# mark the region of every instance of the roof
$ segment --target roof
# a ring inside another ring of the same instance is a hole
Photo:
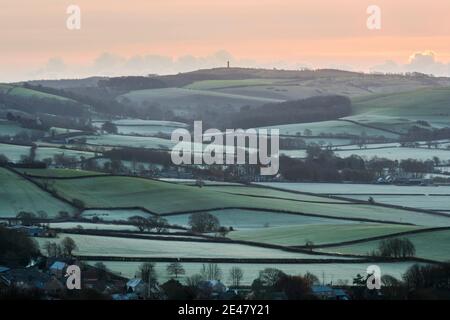
[[[320,285],[313,285],[312,288],[313,293],[319,294],[322,293],[333,293],[333,288],[328,286]]]
[[[135,278],[130,280],[129,280],[126,285],[128,287],[132,287],[132,288],[136,287],[142,283],[143,283],[143,280],[139,278]]]
[[[12,269],[1,274],[0,277],[1,280],[8,285],[15,284],[26,284],[32,287],[42,289],[45,285],[52,277],[40,271],[35,268],[25,268],[23,269]]]
[[[0,273],[5,272],[9,270],[9,268],[2,266],[0,266]]]
[[[66,263],[59,261],[55,261],[50,267],[50,269],[61,270],[61,271],[66,267]]]

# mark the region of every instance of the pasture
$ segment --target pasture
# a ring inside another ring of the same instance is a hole
[[[352,222],[343,220],[312,217],[290,214],[252,210],[229,209],[227,210],[218,210],[210,211],[211,214],[218,218],[222,226],[233,227],[233,229],[238,231],[243,230],[263,229],[265,230],[274,227],[286,227],[294,225],[302,225],[306,226],[324,224],[347,224]],[[188,223],[190,214],[181,214],[177,215],[164,216],[170,224],[188,227]],[[233,232],[228,235],[232,237],[235,233]]]
[[[352,100],[356,114],[377,115],[399,117],[416,120],[416,119],[450,123],[450,88],[428,88],[426,89],[420,89],[413,91],[391,93],[387,94],[371,95],[355,98]]]
[[[343,136],[347,135],[360,136],[364,134],[368,137],[378,137],[382,136],[389,139],[397,139],[399,135],[379,129],[375,129],[366,127],[345,121],[331,120],[332,121],[327,121],[308,123],[291,124],[268,127],[270,129],[279,129],[281,135],[296,136],[300,136],[305,135],[305,130],[310,130],[311,136],[319,136],[323,135],[334,136],[339,135]]]
[[[367,204],[329,203],[319,196],[316,202],[308,202],[291,199],[260,197],[245,195],[236,195],[214,189],[227,187],[208,187],[200,188],[139,178],[125,177],[94,177],[96,178],[61,180],[54,180],[53,187],[57,190],[58,194],[70,200],[74,198],[82,200],[89,207],[100,208],[123,207],[143,207],[155,213],[164,214],[174,213],[182,211],[187,212],[197,210],[208,210],[216,208],[229,208],[279,210],[328,216],[337,218],[362,219],[407,223],[432,226],[450,225],[450,219],[443,217],[428,214],[390,208],[383,208]],[[292,194],[286,193],[286,197],[293,197]],[[259,188],[254,192],[260,192]]]
[[[289,246],[302,246],[311,240],[315,245],[319,244],[349,241],[373,237],[381,236],[418,229],[420,227],[414,226],[406,226],[362,223],[347,224],[330,224],[308,225],[291,225],[283,227],[274,227],[232,232],[227,236],[235,240],[242,240]]]
[[[131,239],[124,237],[107,237],[86,235],[68,234],[61,233],[58,236],[60,240],[67,236],[71,237],[77,245],[78,249],[74,253],[75,255],[96,256],[140,257],[151,257],[192,258],[257,258],[284,259],[288,258],[309,259],[332,259],[334,256],[315,255],[277,250],[237,244],[223,243],[195,242],[164,240]],[[35,238],[41,246],[50,239],[44,238]]]
[[[41,161],[48,158],[52,158],[56,155],[63,155],[71,157],[76,157],[78,161],[83,157],[87,159],[95,156],[95,153],[91,152],[66,149],[50,147],[38,147],[36,151],[36,160]],[[0,143],[0,154],[4,155],[12,162],[19,162],[25,157],[29,156],[31,147],[27,146],[18,145],[4,144]]]
[[[49,217],[54,217],[61,211],[65,211],[70,213],[74,212],[74,208],[67,204],[53,197],[48,193],[42,190],[30,182],[15,174],[5,169],[0,168],[0,217],[14,217],[22,211],[37,213],[42,210],[47,213]]]
[[[232,108],[239,108],[246,105],[257,106],[268,103],[282,102],[283,100],[224,93],[211,91],[187,89],[185,88],[165,88],[163,89],[153,89],[132,91],[116,98],[123,103],[128,104],[139,105],[143,108],[156,104],[162,108],[176,110],[189,110],[201,108],[215,109]]]
[[[443,231],[437,231],[427,232],[405,236],[401,238],[408,238],[414,245],[416,249],[416,257],[445,262],[446,261],[450,261],[450,230],[445,230]],[[347,253],[364,255],[377,249],[380,241],[370,241],[368,242],[361,243],[345,246],[324,248],[320,250],[326,252],[340,253],[344,254]]]

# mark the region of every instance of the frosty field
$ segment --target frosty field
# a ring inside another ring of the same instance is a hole
[[[304,246],[309,240],[316,244],[321,244],[355,240],[398,233],[418,229],[418,227],[412,226],[385,225],[381,224],[358,223],[360,224],[335,224],[329,225],[325,224],[315,225],[292,225],[284,227],[273,227],[261,229],[230,232],[229,237],[236,240],[244,240],[288,246]]]
[[[450,261],[450,233],[449,229],[444,231],[440,231],[426,232],[412,235],[404,236],[405,237],[412,241],[416,249],[416,257],[445,262],[446,261]],[[346,246],[336,247],[331,247],[322,249],[320,251],[338,253],[348,253],[364,255],[377,249],[379,241],[370,241]]]
[[[280,250],[255,247],[246,245],[217,243],[174,241],[160,240],[129,239],[125,238],[93,236],[88,235],[64,234],[58,234],[59,240],[69,235],[76,243],[79,249],[74,252],[75,255],[98,256],[139,257],[158,257],[187,258],[261,258],[282,259],[287,258],[310,259],[330,259],[334,256],[311,255],[301,253],[285,252]],[[35,238],[41,244],[50,240],[43,238]]]
[[[61,211],[72,212],[75,210],[71,206],[61,201],[54,198],[49,194],[21,177],[5,169],[0,168],[0,217],[14,217],[22,211],[37,213],[42,210],[47,213],[49,217],[54,217]]]

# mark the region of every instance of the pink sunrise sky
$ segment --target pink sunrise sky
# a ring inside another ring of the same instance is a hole
[[[229,59],[234,66],[296,68],[305,66],[313,68],[330,67],[366,71],[374,70],[400,72],[412,70],[450,76],[450,1],[446,0],[268,0],[77,0],[0,0],[0,81],[12,81],[40,78],[80,77],[92,75],[104,75],[170,73],[205,67],[222,66]],[[73,3],[81,8],[81,30],[70,31],[66,27],[66,8]],[[379,5],[382,15],[382,29],[376,31],[366,29],[367,11],[369,5]]]

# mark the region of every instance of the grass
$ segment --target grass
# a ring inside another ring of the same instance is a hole
[[[92,219],[93,217],[97,217],[105,221],[127,221],[129,217],[137,216],[148,217],[151,215],[145,211],[139,210],[103,210],[93,209],[91,210],[87,210],[83,211],[82,216],[85,218]]]
[[[14,136],[22,132],[30,133],[34,131],[34,130],[23,128],[14,122],[6,121],[0,119],[0,136]]]
[[[241,80],[210,80],[198,81],[188,85],[184,88],[198,90],[209,90],[229,88],[256,86],[267,85],[272,85],[278,81],[274,79],[243,79]]]
[[[352,99],[355,113],[359,114],[391,116],[402,117],[410,119],[436,120],[440,122],[450,122],[450,88],[437,88],[431,89],[420,89],[413,91],[385,94],[371,95]]]
[[[276,227],[283,227],[295,225],[303,225],[305,226],[323,224],[343,224],[350,223],[349,221],[306,216],[286,214],[282,213],[247,210],[233,209],[226,210],[211,211],[210,213],[219,219],[222,226],[233,227],[234,230],[248,230],[269,228]],[[189,214],[184,214],[180,215],[167,216],[166,218],[170,224],[184,226],[188,227]]]
[[[47,147],[38,147],[36,151],[36,159],[41,161],[47,158],[52,158],[58,154],[63,154],[66,156],[72,156],[78,158],[78,161],[81,157],[90,158],[95,157],[95,153],[91,152],[81,151],[66,149]],[[0,153],[6,156],[10,161],[15,162],[21,162],[22,158],[28,156],[30,151],[30,147],[26,146],[5,144],[0,143]]]
[[[15,217],[20,211],[26,211],[36,213],[39,211],[45,211],[51,218],[57,215],[59,211],[73,212],[74,210],[71,206],[61,201],[56,199],[33,184],[6,169],[0,168],[0,217]]]
[[[24,97],[33,97],[40,98],[55,99],[65,101],[73,101],[73,100],[63,97],[51,94],[49,94],[35,90],[22,87],[18,86],[6,85],[0,85],[0,90],[2,93],[6,93],[10,95]]]
[[[450,186],[412,186],[390,185],[367,184],[347,183],[276,183],[259,183],[262,185],[283,189],[297,191],[310,192],[325,195],[366,195],[388,194],[395,195],[407,194],[418,195],[450,194]]]
[[[406,236],[401,238],[407,238],[412,241],[416,249],[416,256],[422,258],[438,261],[450,261],[450,230],[446,230],[444,231],[438,231],[415,234]],[[328,252],[330,252],[360,254],[364,255],[377,249],[380,241],[371,241],[347,246],[326,248],[321,250]]]
[[[412,207],[433,210],[450,210],[450,202],[448,196],[437,196],[415,195],[378,195],[373,197],[377,203],[383,203],[402,206],[405,205]],[[362,200],[367,200],[367,196],[355,195],[344,195],[345,197]]]
[[[236,109],[246,105],[257,106],[268,103],[272,103],[281,102],[282,100],[233,94],[223,93],[211,91],[187,89],[183,88],[167,88],[163,89],[153,89],[133,91],[116,98],[126,104],[140,105],[144,108],[148,105],[157,103],[160,108],[176,110],[189,110],[201,108],[211,110],[215,109],[232,108]]]
[[[131,119],[123,119],[117,120],[112,122],[116,124],[119,134],[130,135],[146,136],[150,136],[158,134],[158,133],[171,134],[173,130],[180,128],[187,128],[188,125],[180,122],[168,121],[151,120]],[[93,124],[99,129],[104,122],[100,121]]]
[[[74,169],[16,169],[26,174],[34,176],[45,177],[80,177],[94,175],[104,175],[104,173],[98,172],[89,171]]]
[[[127,231],[138,231],[138,228],[134,226],[130,225],[105,224],[99,223],[95,223],[73,222],[61,222],[59,223],[51,223],[49,224],[50,228],[69,229],[78,229],[80,226],[82,229],[93,230],[102,230]]]
[[[59,234],[59,239],[69,236],[74,240],[78,248],[74,253],[77,255],[98,256],[140,257],[205,258],[281,258],[316,259],[328,259],[333,258],[328,256],[321,256],[289,252],[273,249],[269,249],[237,244],[196,242],[156,240],[135,239],[71,234]],[[35,238],[41,245],[50,239],[40,238]]]
[[[293,136],[304,135],[305,130],[310,130],[313,136],[320,136],[321,134],[332,135],[351,135],[358,136],[365,134],[369,137],[374,137],[383,136],[387,138],[398,138],[398,135],[382,130],[364,127],[356,124],[344,121],[330,120],[332,121],[327,121],[308,123],[288,124],[268,127],[272,129],[279,129],[281,135],[286,135]]]
[[[355,240],[391,234],[418,229],[418,227],[412,226],[403,226],[379,224],[360,223],[356,224],[331,224],[309,225],[294,225],[282,227],[276,227],[232,232],[227,236],[236,240],[243,240],[290,246],[305,245],[307,241],[311,241],[315,244],[321,244]]]
[[[53,185],[61,196],[71,199],[76,198],[84,201],[87,207],[103,208],[114,207],[130,207],[139,206],[144,207],[153,212],[161,214],[184,211],[201,210],[208,210],[214,208],[251,208],[271,210],[285,210],[337,217],[360,218],[413,223],[421,225],[450,225],[450,219],[442,217],[402,210],[360,204],[344,205],[339,205],[327,203],[307,203],[288,200],[268,198],[250,197],[242,195],[235,195],[218,191],[213,188],[201,188],[131,177],[96,177],[85,179],[55,180]],[[323,198],[317,198],[318,201],[323,201]]]
[[[154,137],[146,137],[130,136],[116,135],[104,134],[106,135],[92,136],[87,136],[87,143],[97,145],[127,147],[143,148],[156,149],[164,149],[168,150],[173,147],[176,143],[172,142],[171,140]]]

